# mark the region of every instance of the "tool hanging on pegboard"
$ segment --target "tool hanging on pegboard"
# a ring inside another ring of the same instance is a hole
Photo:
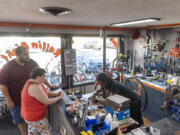
[[[147,47],[145,48],[144,55],[144,59],[147,59],[152,57],[152,53],[150,45],[150,42],[151,36],[148,35],[147,38]]]
[[[168,53],[167,52],[168,55],[173,57],[180,58],[180,32],[177,32],[177,37],[175,39],[175,44],[173,49],[172,47]]]

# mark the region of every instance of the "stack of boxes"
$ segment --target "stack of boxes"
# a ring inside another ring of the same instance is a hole
[[[128,98],[124,97],[120,95],[115,95],[111,96],[107,98],[106,99],[106,109],[113,117],[114,112],[116,112],[117,117],[117,121],[118,120],[126,119],[130,117],[130,106],[131,100]]]

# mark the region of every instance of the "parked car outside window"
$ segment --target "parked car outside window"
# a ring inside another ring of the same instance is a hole
[[[83,48],[86,49],[90,49],[101,50],[101,46],[99,45],[97,41],[90,41],[85,43],[84,42]]]

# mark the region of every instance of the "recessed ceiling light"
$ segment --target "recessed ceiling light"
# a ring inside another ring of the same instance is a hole
[[[71,10],[66,8],[58,7],[42,7],[44,8],[40,8],[39,10],[44,13],[48,13],[55,16],[59,15],[63,15],[71,13]]]
[[[118,26],[116,27],[120,26],[124,26],[136,24],[145,23],[156,21],[159,21],[161,19],[159,18],[144,18],[146,19],[142,19],[130,21],[123,22],[110,24],[112,25],[110,26]]]

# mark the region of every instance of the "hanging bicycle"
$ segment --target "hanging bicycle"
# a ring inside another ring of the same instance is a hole
[[[7,105],[5,99],[1,93],[0,95],[0,119],[6,118],[6,117],[10,115],[10,113],[7,107]]]

